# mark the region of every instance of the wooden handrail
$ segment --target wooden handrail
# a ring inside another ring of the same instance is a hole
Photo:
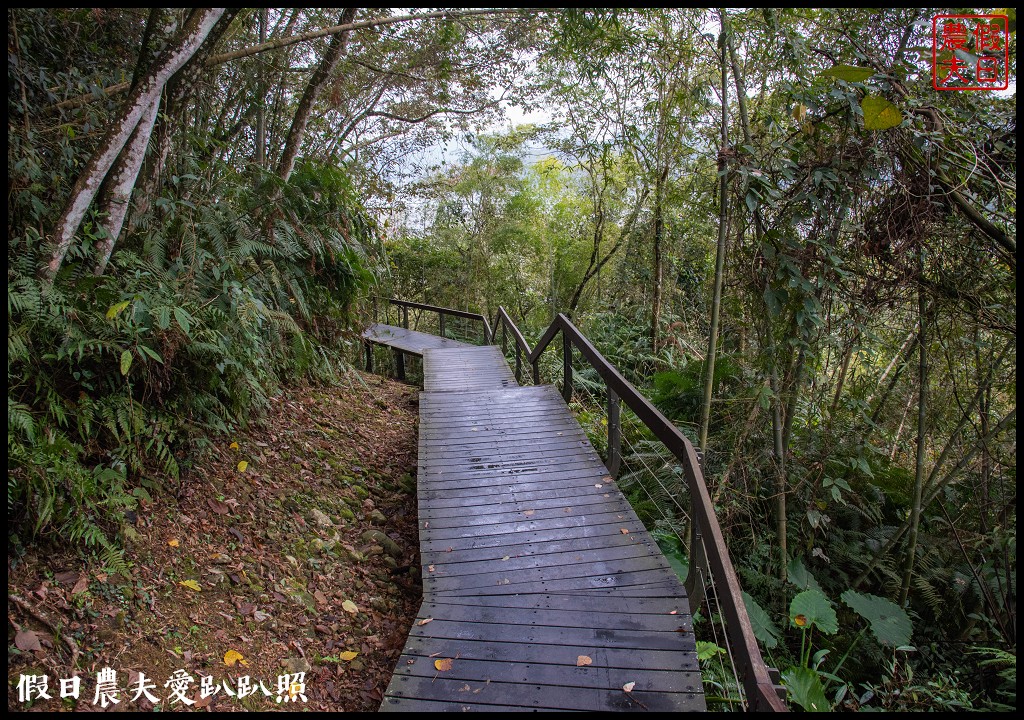
[[[404,325],[408,330],[408,308],[418,309],[438,313],[442,326],[444,316],[448,315],[476,320],[482,323],[484,331],[484,344],[489,344],[492,334],[490,324],[485,316],[479,313],[475,313],[448,308],[401,300],[393,298],[388,298],[389,303],[403,308]]]
[[[681,463],[689,487],[692,515],[692,529],[691,557],[701,544],[706,550],[709,569],[719,588],[718,603],[727,623],[727,631],[737,666],[752,711],[787,711],[786,705],[779,697],[760,652],[742,597],[739,581],[734,569],[711,500],[696,452],[691,442],[605,358],[564,314],[559,314],[543,334],[528,359],[535,368],[541,356],[560,331],[566,341],[563,345],[565,375],[563,389],[571,386],[571,346],[575,347],[603,379],[611,397],[618,396]],[[691,562],[692,569],[687,578],[687,591],[692,591],[698,581],[697,563]],[[506,314],[502,322],[515,326]]]
[[[443,319],[445,314],[481,321],[484,327],[484,343],[495,344],[499,328],[503,329],[503,342],[510,331],[516,344],[516,379],[520,379],[523,356],[531,364],[534,384],[540,384],[539,360],[543,353],[560,332],[563,337],[563,396],[568,404],[571,399],[572,375],[572,348],[576,348],[606,384],[609,401],[609,472],[614,476],[617,472],[620,457],[618,420],[619,402],[624,402],[659,441],[663,443],[681,464],[687,481],[691,503],[691,569],[686,582],[688,592],[692,598],[704,566],[701,557],[706,553],[707,568],[719,589],[717,596],[719,607],[727,622],[726,630],[734,659],[751,711],[786,711],[787,707],[779,695],[761,655],[742,597],[740,585],[710,498],[697,453],[691,442],[599,352],[565,314],[558,314],[532,349],[514,322],[502,306],[497,309],[493,330],[484,315],[389,298],[390,303],[403,307],[406,328],[408,324],[408,307],[439,313],[443,334]]]
[[[502,306],[498,307],[493,326],[493,331],[490,337],[490,344],[496,344],[497,337],[499,329],[503,329],[503,350],[504,352],[508,332],[511,332],[516,345],[515,362],[515,375],[517,382],[521,382],[521,368],[523,356],[529,358],[533,352],[521,332]],[[539,369],[537,363],[531,363],[532,372],[534,384],[539,384]]]

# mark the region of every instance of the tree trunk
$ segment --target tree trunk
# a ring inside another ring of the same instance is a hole
[[[710,419],[710,409],[714,386],[714,378],[725,255],[729,216],[728,191],[728,167],[723,159],[720,163],[721,176],[719,185],[720,195],[719,228],[717,245],[710,328],[703,402],[701,417],[699,444],[702,449],[706,448]],[[727,49],[728,21],[724,10],[719,10],[723,29],[719,39],[720,50],[722,111],[721,120],[721,147],[720,158],[723,158],[728,145],[728,92]]]
[[[349,34],[348,29],[335,34],[323,59],[314,72],[300,100],[288,134],[277,170],[277,174],[283,181],[287,182],[293,170],[306,130],[313,106],[321,90],[331,78],[346,48]],[[339,25],[346,25],[351,23],[357,12],[357,8],[345,8],[339,21]]]
[[[73,187],[65,208],[56,224],[50,245],[50,259],[40,271],[44,282],[51,283],[58,272],[79,226],[109,170],[147,112],[158,100],[168,79],[193,56],[224,12],[224,8],[198,10],[188,21],[177,39],[165,50],[147,75],[130,94],[125,104]]]
[[[238,14],[239,9],[227,9],[190,60],[169,81],[163,97],[163,113],[159,114],[153,130],[154,144],[142,168],[135,207],[130,220],[128,232],[133,232],[139,218],[145,215],[161,191],[166,163],[170,153],[173,138],[171,130],[179,125],[181,112],[191,96],[197,91],[202,74],[206,69],[205,62]]]
[[[901,606],[906,606],[916,558],[916,550],[921,513],[925,466],[925,446],[927,434],[926,421],[928,374],[926,339],[926,309],[923,289],[919,286],[918,291],[919,321],[919,337],[918,341],[919,361],[919,391],[915,481],[910,520],[908,543],[899,600]],[[924,250],[919,248],[918,267],[919,277],[924,278]]]
[[[161,101],[157,96],[146,111],[136,128],[130,140],[119,156],[107,179],[109,187],[101,205],[101,210],[105,211],[106,216],[101,225],[106,234],[97,247],[98,259],[93,271],[96,276],[103,275],[121,231],[129,206],[129,202],[145,157]]]
[[[257,112],[255,162],[261,167],[265,167],[266,159],[266,72],[263,66],[261,63],[258,83],[259,89],[258,108]],[[261,7],[259,17],[259,26],[260,44],[264,43],[267,37],[268,9]]]

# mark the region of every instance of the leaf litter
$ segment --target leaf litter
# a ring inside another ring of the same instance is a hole
[[[9,562],[9,618],[18,623],[12,644],[21,652],[9,657],[9,672],[33,672],[44,652],[51,676],[71,677],[70,661],[88,648],[88,665],[116,667],[127,679],[141,672],[161,685],[175,668],[232,682],[243,674],[274,685],[286,666],[311,665],[306,678],[309,710],[377,711],[421,601],[415,506],[416,390],[380,377],[350,371],[353,381],[333,387],[291,388],[272,400],[268,416],[234,439],[211,438],[211,446],[178,481],[152,477],[170,491],[153,492],[123,519],[134,538],[125,545],[126,575],[114,573],[73,553],[41,552],[31,547],[18,563]],[[239,710],[238,702],[221,694],[207,699],[211,710]],[[33,703],[33,710],[65,710],[59,698]],[[314,508],[332,519],[332,528],[320,529],[311,513]],[[280,709],[272,696],[254,710]],[[13,594],[34,607],[31,614],[10,599]],[[90,708],[84,692],[75,709]],[[50,628],[35,615],[52,620]],[[129,709],[152,710],[136,703]]]

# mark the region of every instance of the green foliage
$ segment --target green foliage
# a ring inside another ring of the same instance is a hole
[[[289,186],[258,170],[243,175],[221,165],[213,179],[183,176],[171,194],[157,202],[136,233],[126,236],[106,275],[98,278],[84,271],[91,259],[70,262],[51,287],[34,280],[33,254],[25,253],[12,265],[9,286],[9,453],[8,521],[40,535],[59,533],[72,542],[97,549],[112,568],[120,562],[113,535],[124,510],[135,508],[140,483],[180,482],[181,463],[191,458],[209,436],[247,423],[282,383],[303,375],[328,377],[344,362],[336,337],[348,327],[352,302],[372,279],[366,252],[375,249],[374,231],[343,169],[300,162]],[[266,212],[264,198],[277,191],[282,197],[274,212]],[[180,198],[184,191],[205,199],[197,204]]]
[[[880,644],[894,646],[910,645],[912,627],[910,619],[905,611],[894,603],[884,598],[848,590],[840,596],[844,602],[869,622],[872,632]]]
[[[790,605],[789,618],[792,625],[803,630],[807,629],[816,628],[827,634],[834,634],[838,632],[838,620],[830,601],[818,590],[810,589],[802,592],[795,597]]]

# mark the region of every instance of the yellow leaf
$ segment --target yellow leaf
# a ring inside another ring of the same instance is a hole
[[[339,654],[339,658],[344,661],[350,661],[356,658],[359,653],[355,651],[347,651]]]
[[[434,665],[437,670],[443,672],[448,671],[452,668],[453,660],[449,658],[445,658],[441,659],[434,660]]]
[[[421,626],[425,625],[433,621],[433,618],[426,618],[417,622],[418,625]]]
[[[620,528],[620,533],[623,534],[629,534],[629,530],[625,528]]]
[[[238,463],[237,468],[239,472],[245,472],[248,465],[248,462],[243,460]]]
[[[530,509],[532,510],[528,510],[522,512],[526,517],[528,517],[532,516],[535,512],[535,510]]]
[[[179,540],[175,538],[173,539],[168,540],[167,544],[171,547],[175,548],[179,547]]]
[[[113,319],[123,311],[130,303],[130,301],[122,301],[111,306],[106,313],[106,319]]]
[[[224,665],[231,667],[238,663],[240,663],[245,666],[249,666],[247,662],[244,658],[242,654],[234,650],[229,650],[224,657]]]
[[[358,607],[353,601],[349,600],[345,600],[342,604],[343,610],[351,614],[356,614],[358,611]]]
[[[799,614],[794,617],[794,623],[799,627],[803,627],[807,625],[807,618],[804,614]]]
[[[803,124],[807,114],[808,109],[806,105],[801,104],[797,104],[794,108],[792,112],[792,116],[798,123]]]
[[[578,667],[582,667],[591,665],[593,661],[591,657],[584,655],[579,655],[577,659],[576,666]]]
[[[187,580],[185,581],[179,581],[179,585],[186,587],[195,591],[201,591],[201,587],[197,581],[191,580]]]
[[[237,442],[233,442],[229,445],[229,449],[236,450],[240,449],[239,448],[239,444]]]

